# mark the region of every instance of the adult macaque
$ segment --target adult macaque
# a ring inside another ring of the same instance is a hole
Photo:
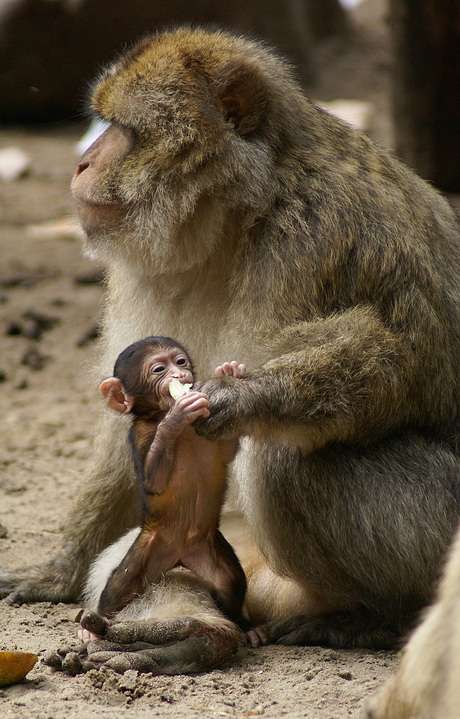
[[[149,333],[180,337],[194,358],[199,376],[206,376],[229,355],[237,356],[249,367],[245,378],[220,377],[195,386],[209,397],[210,417],[195,420],[195,431],[212,440],[245,435],[233,465],[244,514],[261,554],[220,527],[240,558],[248,580],[247,607],[253,621],[267,625],[253,632],[253,640],[346,647],[389,647],[395,643],[432,596],[439,569],[460,514],[460,460],[458,455],[460,291],[459,229],[450,205],[433,189],[368,138],[315,106],[305,97],[284,63],[262,45],[219,31],[180,29],[145,39],[105,72],[93,91],[92,109],[112,125],[82,157],[72,184],[89,254],[107,265],[108,280],[101,376],[107,376],[120,349]],[[4,581],[10,602],[76,599],[93,556],[139,522],[140,512],[122,425],[106,418],[97,442],[88,482],[68,522],[63,550],[49,566]],[[183,617],[188,609],[177,600],[166,618]],[[148,616],[163,618],[160,599]],[[195,670],[203,666],[196,651]]]
[[[404,651],[400,669],[395,676],[388,681],[379,695],[371,700],[365,713],[366,719],[457,719],[459,715],[460,697],[460,532],[457,537],[444,572],[436,602],[426,613],[424,620],[414,633]]]
[[[175,379],[181,386],[194,382],[193,365],[185,349],[174,340],[163,337],[148,337],[129,346],[116,359],[113,376],[104,380],[99,388],[110,408],[116,411],[133,415],[130,437],[135,469],[142,492],[144,509],[144,521],[126,554],[114,570],[105,571],[107,564],[102,557],[92,569],[92,592],[99,595],[97,609],[100,614],[110,617],[143,592],[149,584],[160,580],[163,574],[177,566],[189,568],[210,583],[215,600],[228,618],[239,620],[246,588],[245,575],[231,546],[217,529],[226,486],[227,466],[235,457],[239,440],[212,442],[196,435],[191,424],[197,417],[209,417],[208,398],[202,392],[186,391],[174,401],[170,393]],[[236,362],[227,362],[215,370],[216,376],[230,375],[239,378],[244,376],[245,368]]]

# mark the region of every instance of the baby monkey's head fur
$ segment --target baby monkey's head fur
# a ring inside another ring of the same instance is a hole
[[[130,345],[121,352],[117,358],[114,365],[113,376],[120,379],[126,391],[130,394],[141,394],[149,392],[149,384],[146,378],[142,377],[142,368],[147,358],[156,349],[168,350],[169,349],[180,349],[188,359],[192,374],[195,376],[195,370],[189,354],[185,347],[175,340],[168,337],[156,336],[151,336],[140,340]]]

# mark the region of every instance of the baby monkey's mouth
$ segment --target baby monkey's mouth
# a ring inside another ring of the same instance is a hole
[[[181,396],[189,392],[192,387],[192,383],[188,383],[177,378],[173,378],[168,385],[169,389],[169,393],[174,400],[176,400]]]

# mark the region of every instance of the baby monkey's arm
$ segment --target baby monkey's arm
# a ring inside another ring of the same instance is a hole
[[[163,420],[159,422],[155,435],[146,457],[144,465],[144,488],[147,493],[161,494],[166,487],[173,472],[176,449],[177,443],[184,429],[198,417],[209,417],[209,402],[207,396],[198,392],[190,392],[178,398],[167,413]]]

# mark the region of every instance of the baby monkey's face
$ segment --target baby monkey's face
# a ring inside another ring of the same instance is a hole
[[[179,348],[170,347],[168,348],[159,348],[151,352],[146,359],[145,364],[146,377],[161,409],[166,409],[170,407],[173,402],[169,392],[169,383],[174,379],[178,379],[182,384],[194,382],[191,362],[187,355]]]

